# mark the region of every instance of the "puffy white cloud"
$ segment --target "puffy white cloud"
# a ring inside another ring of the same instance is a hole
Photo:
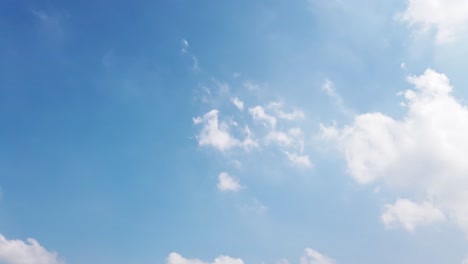
[[[387,204],[384,212],[381,216],[382,221],[386,227],[396,227],[400,226],[409,232],[413,232],[417,226],[422,226],[444,221],[445,217],[441,210],[434,207],[431,203],[427,202],[419,204],[406,199],[398,199],[393,206]]]
[[[358,182],[364,184],[379,181],[385,183],[392,190],[398,191],[413,192],[415,196],[425,196],[446,215],[447,219],[457,224],[468,236],[468,176],[468,164],[466,160],[468,153],[468,109],[451,95],[452,88],[447,77],[428,68],[421,76],[408,77],[408,81],[414,85],[415,89],[405,91],[402,95],[404,96],[407,113],[400,121],[382,113],[367,113],[356,116],[353,123],[341,129],[334,126],[321,126],[323,138],[336,140],[339,149],[344,155],[350,175]]]
[[[315,250],[310,248],[306,248],[305,250],[305,254],[301,259],[300,263],[303,264],[336,264],[335,260],[334,260],[327,256],[322,254]]]
[[[296,165],[303,167],[312,167],[312,163],[310,160],[308,155],[303,155],[287,152],[289,151],[285,151],[285,153],[290,161],[294,163]]]
[[[242,111],[244,109],[244,105],[243,100],[242,102],[239,98],[235,97],[231,99],[231,101],[238,109]]]
[[[181,256],[180,254],[173,252],[174,253],[170,253],[166,260],[166,264],[244,264],[243,260],[238,258],[234,258],[227,256],[220,256],[216,258],[213,262],[207,262],[197,259],[187,259]]]
[[[218,182],[217,186],[218,190],[225,192],[232,191],[232,192],[236,192],[242,189],[243,188],[240,184],[238,179],[231,176],[227,173],[225,172],[221,172],[218,177]]]
[[[277,127],[276,126],[277,121],[275,117],[272,116],[267,114],[262,106],[256,106],[252,108],[249,108],[249,112],[254,120],[257,121],[263,121],[267,123],[273,128]]]
[[[208,145],[216,148],[221,151],[225,151],[234,147],[241,147],[245,149],[250,149],[258,146],[257,142],[252,138],[251,132],[249,128],[245,126],[244,132],[246,135],[244,140],[240,140],[232,136],[229,132],[229,126],[224,122],[219,121],[218,117],[219,111],[215,109],[207,113],[202,117],[197,117],[193,119],[194,124],[203,125],[203,127],[199,134],[196,137],[198,141],[199,145]]]
[[[62,264],[66,263],[60,260],[57,253],[48,251],[43,247],[35,240],[30,238],[25,241],[19,240],[10,240],[6,239],[3,235],[0,235],[0,263],[7,264]]]
[[[397,16],[401,20],[408,22],[410,26],[416,26],[420,32],[427,32],[433,28],[436,30],[436,40],[438,44],[449,42],[454,40],[468,29],[468,2],[464,0],[408,0],[408,5],[405,11]]]

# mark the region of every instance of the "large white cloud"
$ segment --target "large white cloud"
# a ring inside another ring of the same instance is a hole
[[[400,121],[382,113],[367,113],[356,116],[353,123],[343,128],[338,128],[334,126],[322,126],[322,137],[335,140],[344,156],[347,164],[349,174],[359,183],[366,184],[378,181],[385,183],[392,190],[410,192],[416,197],[423,197],[432,202],[433,206],[440,209],[450,221],[454,222],[468,234],[468,175],[468,163],[466,159],[468,153],[468,109],[452,96],[452,88],[447,77],[428,68],[421,76],[408,77],[408,81],[414,85],[416,89],[408,90],[403,93],[405,100],[404,104],[407,110],[406,114]],[[408,210],[407,214],[415,214],[413,210]],[[414,225],[427,222],[415,221]],[[420,207],[414,206],[415,211]]]
[[[419,31],[426,32],[435,27],[436,33],[436,41],[439,43],[451,42],[468,29],[468,1],[464,0],[408,0],[408,5],[406,10],[398,16],[401,19],[408,22],[410,26],[417,27]]]
[[[5,264],[62,264],[66,263],[60,260],[57,253],[48,251],[43,247],[35,240],[30,238],[25,242],[21,240],[9,240],[0,234],[0,263]]]
[[[181,256],[180,254],[173,252],[174,253],[170,253],[166,260],[166,264],[244,264],[243,260],[238,258],[234,258],[227,256],[221,256],[217,257],[214,261],[210,262],[206,262],[198,259],[187,259]]]

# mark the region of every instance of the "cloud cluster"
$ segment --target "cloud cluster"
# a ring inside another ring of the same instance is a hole
[[[440,44],[449,42],[454,40],[468,29],[468,2],[464,0],[408,0],[408,5],[406,10],[397,16],[401,20],[408,22],[410,26],[416,26],[419,31],[424,33],[427,32],[433,28],[436,30],[436,42]]]
[[[200,124],[204,126],[196,138],[200,146],[208,145],[213,147],[221,151],[228,150],[235,147],[239,147],[243,148],[247,150],[258,146],[258,144],[251,136],[250,129],[247,127],[245,127],[245,138],[241,140],[234,137],[230,134],[229,129],[229,125],[225,122],[219,120],[219,111],[215,109],[203,115],[205,116],[193,118],[193,122],[197,125]]]
[[[258,124],[264,128],[255,130],[255,137],[249,125],[245,125],[242,131],[244,138],[237,138],[231,133],[231,129],[239,125],[236,121],[232,120],[228,122],[220,120],[220,110],[214,109],[201,116],[193,118],[194,125],[201,125],[202,127],[196,136],[199,146],[210,146],[222,152],[238,148],[249,151],[262,145],[277,145],[291,163],[300,167],[312,167],[312,163],[308,155],[304,153],[304,145],[303,134],[300,128],[283,124],[283,130],[278,129],[279,120],[286,122],[297,121],[305,118],[304,112],[294,109],[288,112],[283,110],[283,104],[276,102],[269,102],[266,106],[258,105],[248,108],[248,112],[251,118],[253,127]],[[244,108],[244,102],[237,97],[232,97],[231,101],[241,112]]]
[[[321,135],[323,139],[334,140],[345,158],[349,174],[359,183],[364,184],[382,182],[392,189],[406,194],[411,193],[416,198],[428,201],[420,204],[405,199],[399,200],[393,205],[388,205],[382,217],[384,223],[400,226],[408,230],[413,230],[419,225],[439,222],[446,218],[455,223],[468,235],[468,174],[468,164],[466,160],[468,154],[468,108],[452,96],[452,89],[448,77],[429,68],[420,76],[411,76],[407,80],[416,87],[402,93],[407,112],[403,118],[398,120],[382,113],[367,113],[356,116],[352,124],[341,128],[321,125]]]
[[[173,252],[174,253],[170,253],[166,260],[166,264],[244,264],[243,260],[238,258],[234,258],[227,256],[221,256],[217,257],[214,261],[210,262],[206,262],[198,259],[188,259],[181,256],[180,254]]]
[[[243,260],[239,258],[234,258],[227,256],[223,256],[216,257],[214,261],[210,262],[203,261],[199,259],[194,258],[190,259],[185,258],[178,253],[172,252],[166,259],[166,264],[244,264]],[[306,248],[305,253],[300,260],[300,264],[336,264],[335,260],[327,256],[322,254],[315,250],[311,248]],[[289,264],[289,260],[283,259],[276,262],[279,264]]]
[[[25,242],[21,240],[9,240],[2,235],[0,235],[0,263],[7,264],[62,264],[66,263],[60,260],[57,253],[48,251],[43,247],[35,240],[30,238]]]

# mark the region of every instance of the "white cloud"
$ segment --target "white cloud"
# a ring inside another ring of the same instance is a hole
[[[300,120],[305,118],[305,114],[301,111],[293,108],[292,112],[286,112],[282,110],[283,104],[280,102],[271,102],[268,104],[268,108],[274,111],[276,116],[277,117],[281,119],[290,120]]]
[[[60,260],[59,259],[57,253],[48,251],[43,247],[35,240],[30,238],[25,242],[21,240],[10,240],[6,239],[3,235],[0,235],[0,263],[7,264],[62,264],[66,263]]]
[[[408,5],[405,11],[397,16],[400,20],[408,22],[410,26],[414,27],[416,26],[418,31],[423,33],[427,32],[433,28],[436,30],[436,42],[440,44],[452,41],[464,33],[465,33],[468,28],[468,1],[462,0],[408,0]]]
[[[419,197],[424,196],[445,214],[448,220],[454,222],[468,235],[468,166],[466,159],[468,152],[468,109],[452,96],[452,88],[447,77],[428,68],[421,76],[408,77],[408,81],[414,85],[415,89],[403,92],[407,113],[400,121],[381,113],[367,113],[356,116],[353,123],[341,129],[334,126],[322,126],[323,138],[335,139],[339,149],[344,155],[350,175],[358,182],[362,184],[380,181],[395,191],[410,191]]]
[[[406,199],[399,199],[392,205],[386,204],[384,213],[380,216],[382,221],[386,227],[398,227],[400,226],[409,232],[413,232],[417,226],[422,226],[444,221],[445,217],[441,210],[435,207],[431,203],[427,202],[419,204]]]
[[[236,192],[242,189],[243,188],[240,184],[238,179],[231,176],[227,173],[225,172],[221,172],[218,177],[218,182],[217,186],[218,190],[225,192],[232,191],[232,192]]]
[[[236,97],[235,97],[231,99],[231,101],[239,110],[243,111],[244,107],[244,105],[243,101],[242,101]]]
[[[320,253],[315,250],[310,248],[306,248],[305,250],[305,254],[301,259],[300,263],[303,264],[335,264],[335,260],[334,260],[327,256]]]
[[[297,128],[292,128],[287,131],[288,132],[277,131],[273,130],[268,133],[265,138],[267,143],[276,143],[283,147],[286,147],[293,148],[301,152],[303,151],[304,147],[304,142],[302,137],[302,133],[301,129],[296,127]]]
[[[221,151],[228,150],[235,147],[241,147],[247,150],[258,146],[257,142],[253,139],[250,131],[247,126],[244,130],[244,132],[246,135],[244,140],[240,140],[230,135],[229,130],[229,126],[224,122],[218,120],[219,111],[215,109],[207,113],[202,117],[197,117],[193,119],[194,124],[199,125],[203,125],[203,127],[199,134],[196,137],[200,146],[206,145],[214,147]]]
[[[464,260],[463,260],[462,264],[468,264],[468,258]]]
[[[227,256],[220,256],[216,258],[213,262],[207,262],[197,259],[187,259],[181,256],[180,254],[173,252],[174,253],[170,253],[166,260],[166,264],[244,264],[243,260],[238,258],[234,258]]]
[[[294,140],[291,136],[284,132],[278,131],[272,131],[268,133],[266,137],[267,142],[275,142],[283,146],[290,146],[293,144]]]
[[[312,167],[312,164],[310,160],[308,155],[303,155],[292,153],[287,152],[289,151],[285,151],[285,153],[290,161],[299,166],[304,167]]]
[[[276,126],[276,118],[272,116],[267,114],[262,106],[256,106],[252,108],[249,108],[249,112],[254,120],[257,121],[264,121],[269,124],[272,128],[275,128]]]

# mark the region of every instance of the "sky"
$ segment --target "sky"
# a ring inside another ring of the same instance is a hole
[[[345,0],[197,0],[119,1],[5,0],[0,2],[0,264],[359,264],[468,263],[468,81],[465,68],[468,57],[468,3],[464,0],[399,0],[395,1]]]

